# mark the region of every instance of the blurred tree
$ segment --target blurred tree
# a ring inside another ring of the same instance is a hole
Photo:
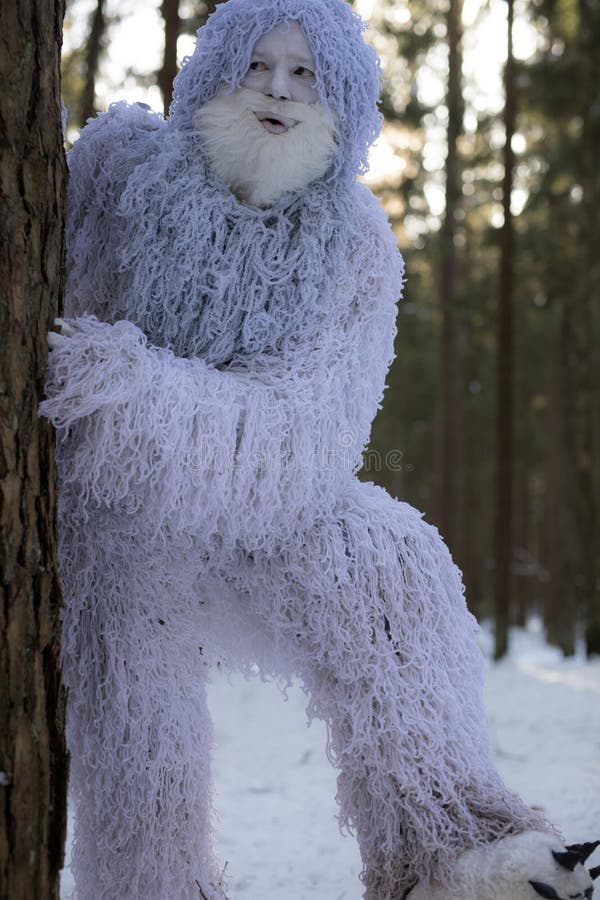
[[[180,0],[162,0],[161,11],[164,22],[164,30],[165,38],[164,45],[163,64],[157,75],[157,80],[163,99],[164,115],[167,117],[172,96],[172,86],[177,70],[177,42],[180,32],[181,23],[179,13]]]
[[[63,100],[67,109],[69,125],[81,128],[89,118],[95,116],[100,110],[97,94],[97,88],[101,75],[102,63],[108,49],[112,26],[120,22],[119,15],[112,13],[108,14],[105,0],[97,0],[92,12],[87,14],[86,5],[78,0],[69,0],[64,23],[65,42],[71,44],[68,50],[63,47],[61,58],[61,88]],[[82,38],[77,42],[67,40],[73,31],[81,32]]]
[[[218,0],[204,0],[202,4],[197,4],[190,10],[190,14],[182,17],[180,13],[180,0],[162,0],[161,11],[164,23],[165,40],[164,45],[163,64],[157,75],[157,82],[163,98],[164,115],[167,117],[172,97],[172,85],[178,70],[177,61],[177,42],[180,34],[194,34],[218,5]]]
[[[392,3],[387,0],[379,5],[372,21],[376,30],[372,38],[383,61],[385,74],[382,104],[386,132],[398,164],[395,177],[373,184],[388,212],[405,258],[408,281],[404,299],[399,308],[397,354],[388,378],[389,389],[383,409],[374,422],[372,447],[376,448],[383,465],[375,472],[372,467],[363,474],[385,486],[393,494],[433,513],[434,504],[434,432],[436,387],[438,375],[438,303],[441,262],[439,246],[429,239],[428,204],[424,193],[429,174],[423,164],[427,128],[441,130],[445,125],[419,91],[419,75],[428,68],[438,49],[443,46],[446,32],[445,5],[441,2]],[[443,93],[444,74],[442,70],[439,83]]]
[[[462,89],[462,0],[449,0],[447,18],[448,60],[448,76],[446,100],[448,115],[446,138],[447,149],[445,167],[445,206],[440,236],[442,261],[440,284],[440,305],[441,331],[439,345],[440,358],[437,393],[436,438],[436,521],[450,548],[456,552],[458,548],[459,514],[458,502],[465,458],[464,435],[463,385],[464,379],[464,350],[463,323],[458,311],[458,303],[461,293],[461,248],[464,244],[464,228],[462,220],[462,169],[458,143],[463,130],[464,104]]]
[[[495,509],[494,544],[495,570],[494,586],[495,640],[494,659],[501,659],[507,653],[511,603],[511,565],[513,541],[512,521],[513,467],[513,314],[513,255],[514,234],[511,201],[513,189],[514,159],[512,144],[515,131],[516,105],[513,41],[514,1],[507,0],[507,55],[504,74],[504,171],[502,188],[503,220],[501,231],[501,248],[498,311],[496,403],[496,453],[494,503]]]
[[[549,640],[570,654],[575,648],[574,557],[575,550],[571,466],[573,450],[572,391],[572,308],[571,275],[574,263],[568,225],[572,215],[571,191],[571,150],[566,147],[571,109],[572,74],[568,60],[557,52],[559,27],[556,22],[542,16],[536,21],[542,49],[527,65],[520,65],[518,76],[521,108],[520,131],[529,146],[522,163],[527,172],[529,198],[518,221],[518,276],[516,280],[515,331],[517,366],[516,449],[520,467],[526,466],[528,474],[525,500],[530,506],[531,557],[536,561],[529,589],[533,593],[537,584],[542,593],[544,618]]]
[[[576,365],[575,415],[576,419],[576,515],[579,555],[576,585],[585,617],[585,631],[588,653],[600,653],[600,564],[598,558],[598,542],[599,534],[597,461],[599,456],[598,401],[594,402],[594,387],[599,385],[598,345],[600,310],[600,262],[598,252],[600,244],[600,168],[597,151],[600,146],[600,6],[596,0],[579,0],[577,9],[579,22],[575,44],[579,62],[577,84],[580,130],[577,168],[581,197],[577,218],[578,269],[575,287],[574,320]]]
[[[548,641],[561,648],[566,655],[572,655],[575,651],[575,614],[574,569],[575,551],[573,507],[569,495],[569,450],[572,444],[573,424],[572,412],[567,398],[573,396],[573,387],[570,375],[569,358],[572,351],[572,302],[568,294],[563,302],[553,348],[553,360],[548,393],[548,424],[549,444],[546,471],[547,486],[546,511],[547,515],[546,532],[546,545],[549,581],[546,599],[545,618]]]
[[[0,605],[0,789],[3,801],[0,816],[0,897],[12,900],[57,900],[65,837],[67,762],[63,732],[64,697],[59,679],[59,620],[60,598],[56,565],[54,472],[51,428],[37,416],[47,354],[46,333],[58,309],[62,277],[63,202],[66,174],[62,143],[59,62],[63,9],[61,0],[18,1],[0,6],[0,25],[5,52],[0,58],[1,80],[0,111],[3,133],[0,155],[2,246],[0,269],[3,287],[0,311],[3,365],[0,376],[0,492],[2,601]]]
[[[528,429],[530,447],[537,443],[537,498],[532,497],[542,521],[541,569],[545,590],[545,617],[549,639],[567,653],[575,652],[575,620],[584,619],[589,653],[600,650],[594,637],[600,617],[597,562],[599,479],[592,461],[598,454],[598,403],[594,401],[594,389],[598,382],[599,275],[596,249],[600,235],[598,200],[600,167],[594,147],[598,146],[599,71],[598,67],[600,36],[597,5],[570,0],[540,2],[534,9],[542,48],[523,73],[524,131],[528,141],[529,200],[523,212],[522,246],[527,255],[526,286],[539,311],[529,323],[527,345],[523,344],[521,360],[532,400],[546,415],[545,426],[535,414],[521,424],[524,435]],[[543,355],[536,352],[536,341],[548,351]],[[539,434],[546,435],[546,443],[540,447]]]
[[[373,444],[384,458],[386,451],[402,449],[404,465],[397,471],[384,470],[375,477],[394,494],[425,510],[439,527],[463,571],[470,608],[484,612],[485,568],[489,554],[489,507],[484,494],[489,491],[489,390],[481,379],[491,354],[483,312],[489,304],[490,285],[479,284],[481,260],[489,256],[493,266],[493,251],[483,246],[489,229],[489,196],[495,183],[488,171],[495,155],[486,136],[464,134],[465,101],[461,73],[462,51],[461,4],[382,4],[383,16],[374,22],[381,37],[375,39],[386,68],[383,105],[387,134],[403,164],[401,180],[375,185],[393,221],[406,260],[408,279],[406,299],[399,307],[397,358],[391,370],[385,405],[373,428]],[[439,100],[427,105],[420,83],[431,83],[432,72],[440,87]],[[432,190],[444,197],[443,214],[432,214],[428,201]],[[483,189],[465,196],[477,172]],[[438,148],[446,144],[446,162]],[[483,277],[490,282],[489,264]]]
[[[95,11],[91,14],[89,34],[85,49],[85,55],[83,85],[81,96],[79,118],[79,124],[82,128],[87,120],[96,114],[96,81],[106,28],[106,19],[104,10],[105,0],[97,0]]]

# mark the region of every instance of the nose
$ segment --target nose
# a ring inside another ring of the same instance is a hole
[[[278,67],[274,67],[269,73],[269,78],[265,86],[264,91],[265,95],[269,96],[277,100],[287,100],[291,99],[291,87],[289,77],[286,72]]]

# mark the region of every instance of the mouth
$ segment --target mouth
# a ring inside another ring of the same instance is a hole
[[[265,130],[273,134],[281,134],[285,133],[291,128],[299,123],[295,120],[266,111],[256,111],[254,114]]]

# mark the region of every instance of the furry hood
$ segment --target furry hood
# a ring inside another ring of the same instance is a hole
[[[314,331],[335,305],[339,278],[349,265],[350,248],[372,226],[378,236],[390,229],[368,190],[355,182],[356,174],[367,169],[367,150],[379,133],[379,65],[375,52],[362,41],[364,25],[343,0],[226,0],[199,32],[197,47],[176,79],[170,117],[166,120],[136,105],[117,104],[85,127],[70,156],[69,206],[67,228],[68,262],[67,307],[71,315],[92,312],[107,320],[126,319],[139,326],[151,342],[186,357],[200,356],[216,366],[228,364],[238,355],[246,359],[265,353],[281,353],[308,330]],[[316,61],[318,90],[339,118],[339,150],[325,174],[300,191],[283,194],[270,208],[257,209],[240,202],[204,161],[203,138],[194,123],[195,112],[225,84],[236,87],[245,76],[256,40],[289,17],[299,21]]]
[[[325,180],[350,179],[368,170],[367,155],[381,128],[381,117],[377,108],[380,86],[380,65],[375,51],[364,42],[362,34],[366,26],[344,0],[228,0],[221,3],[198,32],[196,48],[193,54],[185,59],[174,84],[174,97],[168,122],[170,126],[186,132],[194,131],[193,117],[197,109],[214,96],[222,83],[237,88],[247,72],[254,45],[262,36],[287,19],[299,21],[316,61],[317,89],[322,100],[338,113],[340,129],[340,150],[326,176]]]

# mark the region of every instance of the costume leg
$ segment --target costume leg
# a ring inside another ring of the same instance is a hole
[[[86,522],[85,528],[102,528],[107,536],[100,551],[96,543],[88,549],[81,540],[70,540],[66,529],[62,537],[63,583],[65,598],[63,649],[64,679],[68,689],[67,736],[71,757],[71,789],[75,812],[73,864],[77,900],[200,900],[200,884],[209,900],[222,895],[210,886],[217,880],[209,832],[210,795],[209,768],[211,729],[205,702],[205,668],[199,648],[192,607],[178,576],[154,570],[150,552],[141,566],[131,553],[132,539],[113,522],[103,521]],[[69,558],[69,548],[78,547],[78,559]]]
[[[394,500],[381,488],[356,482],[295,546],[267,556],[252,555],[247,562],[246,583],[252,585],[253,600],[282,650],[290,656],[310,696],[309,712],[328,722],[330,755],[339,768],[338,791],[342,822],[355,827],[364,863],[363,878],[368,900],[400,900],[416,881],[438,876],[448,878],[457,856],[467,848],[542,824],[539,818],[503,785],[491,761],[482,702],[482,658],[475,641],[476,622],[466,609],[460,575],[436,530],[422,521],[416,510]]]

